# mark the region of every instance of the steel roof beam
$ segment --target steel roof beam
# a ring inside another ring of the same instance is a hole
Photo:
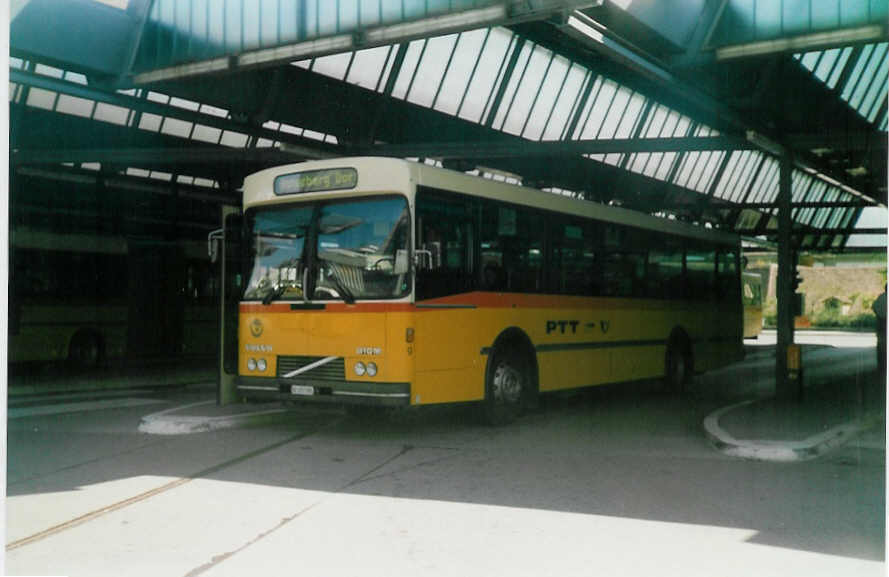
[[[534,141],[518,139],[507,141],[467,142],[433,142],[390,144],[379,145],[366,148],[362,152],[368,154],[378,154],[388,156],[412,156],[448,159],[494,158],[533,156],[557,156],[585,154],[696,151],[752,149],[753,145],[737,139],[721,136],[713,137],[683,137],[624,139],[594,139],[563,141]]]
[[[305,147],[312,142],[283,132],[267,129],[259,125],[247,124],[230,119],[157,102],[147,99],[97,89],[71,82],[12,69],[9,73],[10,81],[59,93],[131,109],[139,113],[149,113],[224,130],[247,132],[254,136],[284,143],[297,147]],[[318,151],[319,157],[323,156],[328,147],[319,144]]]
[[[209,74],[219,74],[237,70],[278,66],[299,60],[405,42],[493,26],[507,26],[564,15],[580,8],[601,5],[604,0],[539,0],[532,2],[521,0],[474,2],[472,7],[459,9],[451,8],[438,12],[430,11],[428,5],[415,17],[369,26],[361,24],[361,9],[358,5],[357,24],[341,26],[339,18],[331,23],[334,33],[324,36],[299,36],[307,33],[304,29],[291,38],[279,37],[261,44],[257,49],[243,50],[244,40],[242,30],[240,51],[220,53],[211,58],[195,59],[189,52],[172,56],[172,65],[132,73],[129,82],[136,86]],[[304,6],[304,0],[298,6]]]

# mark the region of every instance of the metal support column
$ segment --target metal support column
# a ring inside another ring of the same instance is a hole
[[[794,291],[793,282],[796,272],[792,241],[792,178],[793,162],[789,152],[785,151],[780,160],[780,173],[778,203],[778,243],[777,316],[776,381],[776,396],[785,399],[799,399],[801,394],[801,384],[799,379],[788,379],[788,348],[794,344]]]

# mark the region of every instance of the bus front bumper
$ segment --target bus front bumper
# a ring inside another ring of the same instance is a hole
[[[252,399],[347,404],[352,405],[400,406],[410,405],[410,383],[368,382],[356,382],[325,380],[266,378],[238,376],[236,382],[238,392],[240,396]]]

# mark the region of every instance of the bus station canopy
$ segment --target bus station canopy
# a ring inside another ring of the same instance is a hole
[[[889,81],[888,9],[886,0],[602,0],[594,1],[372,0],[18,0],[11,7],[10,63],[11,157],[14,174],[101,174],[104,179],[168,186],[218,203],[234,203],[244,175],[272,165],[334,156],[377,155],[403,157],[620,206],[767,239],[776,237],[780,155],[792,156],[793,244],[802,250],[843,250],[856,235],[871,234],[872,244],[885,244],[885,227],[860,227],[862,214],[887,203],[887,85]]]

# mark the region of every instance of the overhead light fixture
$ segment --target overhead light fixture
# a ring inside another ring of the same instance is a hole
[[[506,4],[499,4],[490,7],[475,9],[407,22],[398,23],[368,30],[364,33],[364,40],[370,44],[388,44],[416,37],[438,35],[442,33],[487,26],[507,20],[508,13]]]
[[[604,44],[604,35],[586,22],[574,15],[568,17],[567,25],[571,27],[592,39],[600,43]],[[583,14],[578,12],[577,14]]]
[[[715,52],[716,60],[722,60],[763,55],[780,52],[804,52],[820,48],[834,47],[849,44],[883,39],[885,35],[884,28],[878,25],[829,31],[790,37],[781,38],[717,48]]]
[[[852,168],[846,169],[845,172],[854,177],[858,177],[866,175],[868,172],[867,168],[863,166],[858,166]]]
[[[759,148],[767,152],[779,157],[783,156],[785,150],[783,146],[777,143],[753,130],[746,130],[746,139]]]
[[[213,59],[170,67],[137,74],[133,78],[134,84],[144,84],[166,80],[171,80],[186,77],[226,70],[229,68],[229,57],[221,57]]]
[[[302,42],[253,51],[242,54],[237,57],[237,66],[248,66],[276,62],[284,62],[303,59],[309,57],[326,55],[333,53],[351,51],[354,46],[353,36],[349,33]]]

